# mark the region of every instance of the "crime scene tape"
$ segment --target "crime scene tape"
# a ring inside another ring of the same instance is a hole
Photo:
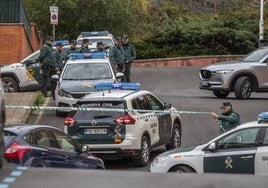
[[[37,106],[16,106],[6,105],[6,108],[13,108],[11,109],[17,108],[21,109],[38,110],[53,110],[68,111],[90,111],[109,112],[128,112],[135,113],[135,111],[140,112],[144,112],[151,113],[149,112],[160,113],[171,113],[190,114],[211,114],[211,112],[206,112],[188,111],[178,111],[173,109],[167,110],[132,110],[124,109],[106,108],[99,108],[81,107],[61,107]]]

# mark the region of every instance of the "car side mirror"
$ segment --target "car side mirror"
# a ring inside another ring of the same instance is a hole
[[[117,72],[116,74],[116,78],[122,78],[124,75],[125,74],[121,72]]]
[[[51,79],[58,81],[59,79],[59,75],[55,74],[51,76]]]
[[[164,107],[165,109],[169,109],[173,106],[169,103],[164,103]]]
[[[209,151],[212,151],[216,150],[216,143],[215,142],[211,143],[208,147]]]

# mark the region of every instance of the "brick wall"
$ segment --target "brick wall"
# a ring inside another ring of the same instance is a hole
[[[42,45],[41,37],[37,31],[34,30],[37,29],[33,26],[32,30],[35,32],[31,32],[31,36],[27,36],[24,25],[20,23],[15,23],[13,24],[0,24],[0,44],[1,48],[0,53],[0,63],[1,65],[6,64],[10,64],[16,62],[18,62],[30,54],[39,49]]]

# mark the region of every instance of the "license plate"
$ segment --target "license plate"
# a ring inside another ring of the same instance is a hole
[[[107,134],[107,129],[84,129],[84,134]]]

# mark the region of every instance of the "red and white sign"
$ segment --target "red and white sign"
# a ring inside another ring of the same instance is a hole
[[[50,24],[53,25],[58,25],[58,7],[50,6],[50,14],[51,12],[50,20]]]

